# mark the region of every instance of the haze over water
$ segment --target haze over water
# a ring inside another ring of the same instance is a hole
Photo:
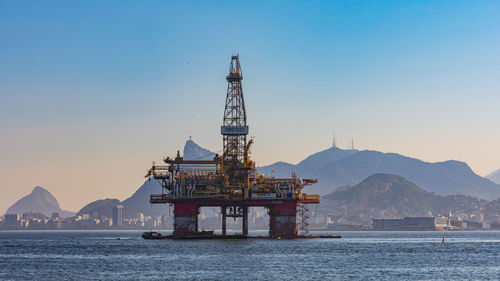
[[[500,231],[476,232],[339,232],[344,238],[335,239],[270,240],[266,239],[177,241],[165,240],[144,240],[139,237],[139,232],[0,232],[0,280],[81,280],[85,279],[100,280],[497,280],[500,275]],[[252,235],[263,235],[263,232],[253,232]],[[442,243],[443,236],[446,242]]]

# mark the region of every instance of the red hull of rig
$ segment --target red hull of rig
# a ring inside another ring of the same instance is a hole
[[[224,115],[221,131],[223,138],[223,152],[222,156],[215,154],[212,160],[183,159],[177,151],[177,156],[173,159],[167,158],[163,161],[168,165],[160,166],[153,165],[146,176],[160,181],[162,188],[162,194],[151,194],[150,202],[154,204],[174,204],[174,230],[172,238],[197,238],[204,236],[226,237],[226,218],[242,218],[242,237],[248,237],[248,207],[265,207],[269,214],[269,237],[274,238],[298,238],[297,225],[297,210],[300,205],[300,209],[307,211],[306,204],[319,204],[319,195],[308,195],[301,192],[303,187],[315,183],[316,179],[302,179],[293,174],[288,178],[280,178],[268,177],[258,174],[255,168],[255,163],[249,159],[250,150],[253,140],[247,141],[248,129],[241,82],[243,78],[238,56],[232,56],[228,75],[226,78],[228,85]],[[211,232],[199,232],[198,227],[198,215],[201,207],[220,207],[222,216],[222,234],[215,235]],[[299,218],[302,229],[307,232],[306,215]]]
[[[248,235],[248,207],[263,207],[267,208],[269,215],[269,237],[274,238],[297,238],[297,206],[304,201],[291,199],[289,200],[260,200],[250,199],[234,200],[201,198],[165,200],[165,199],[156,198],[152,199],[152,203],[168,202],[174,205],[174,227],[173,238],[185,238],[198,235],[199,234],[197,218],[201,207],[220,207],[222,216],[222,235],[226,235],[226,221],[227,217],[242,217],[242,235]],[[237,213],[232,212],[228,213],[230,209],[237,210]]]

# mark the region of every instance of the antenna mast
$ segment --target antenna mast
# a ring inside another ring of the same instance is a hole
[[[336,148],[337,146],[336,145],[336,141],[335,134],[333,131],[333,133],[332,148]]]

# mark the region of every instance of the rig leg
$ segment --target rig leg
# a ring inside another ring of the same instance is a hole
[[[226,235],[226,207],[221,207],[222,221],[222,235]]]
[[[291,200],[289,201],[284,201],[279,204],[275,204],[271,207],[269,211],[270,217],[270,225],[269,230],[270,237],[275,238],[279,237],[284,238],[297,238],[297,225],[296,221],[297,205],[297,201]]]
[[[273,233],[275,233],[273,220],[272,215],[271,208],[269,207],[267,207],[267,212],[269,216],[269,237],[273,237]]]
[[[195,231],[198,232],[199,230],[198,223],[198,219],[199,209],[197,209],[195,219]]]
[[[248,207],[245,206],[246,207],[243,207],[242,225],[242,232],[244,235],[248,235]]]
[[[197,230],[198,226],[197,225],[197,218],[199,211],[198,206],[194,203],[189,203],[178,203],[174,205],[174,227],[173,238],[180,238],[188,236],[194,234]]]

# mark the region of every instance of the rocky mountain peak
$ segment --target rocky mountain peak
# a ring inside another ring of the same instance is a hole
[[[184,147],[183,156],[184,160],[211,160],[215,157],[215,153],[214,153],[209,150],[203,148],[197,144],[191,139],[190,139],[188,140],[187,140]]]
[[[58,213],[64,217],[72,216],[74,214],[71,212],[62,210],[56,198],[46,189],[40,186],[36,186],[30,194],[24,197],[19,200],[8,209],[6,213],[13,213],[22,214],[28,212],[39,212],[49,217],[54,213]]]

